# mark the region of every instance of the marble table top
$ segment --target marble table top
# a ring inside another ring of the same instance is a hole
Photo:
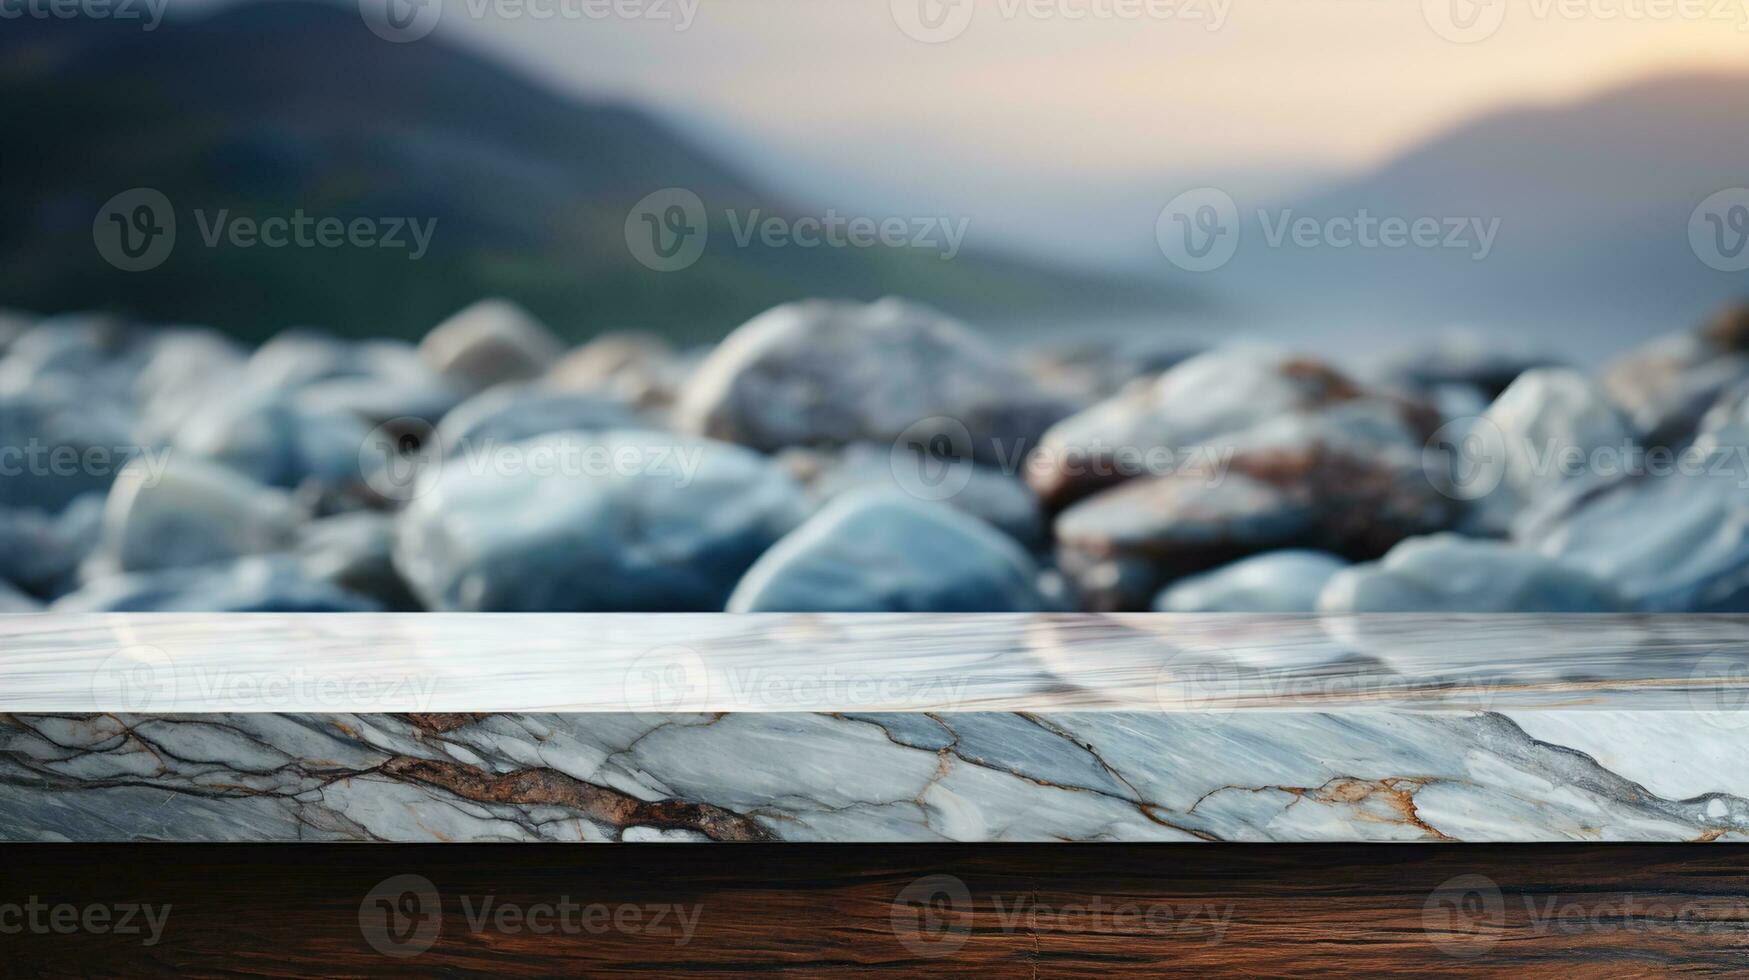
[[[485,712],[1182,711],[1583,709],[1734,710],[1749,704],[1749,616],[1364,615],[1360,616],[779,614],[422,614],[28,614],[0,616],[0,712],[151,711],[173,713],[275,711]]]
[[[1057,841],[1749,841],[1749,617],[987,615],[35,615],[0,617],[0,841],[796,841],[800,842]]]

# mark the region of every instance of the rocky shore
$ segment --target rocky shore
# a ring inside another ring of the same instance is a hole
[[[648,335],[608,334],[573,350],[511,302],[484,300],[434,328],[418,346],[289,330],[251,351],[206,328],[131,325],[98,316],[0,317],[0,611],[1035,611],[1749,611],[1749,308],[1627,352],[1595,377],[1547,355],[1453,338],[1359,367],[1259,344],[1079,346],[1011,352],[935,311],[892,298],[870,304],[807,300],[766,311],[707,351],[675,351]]]

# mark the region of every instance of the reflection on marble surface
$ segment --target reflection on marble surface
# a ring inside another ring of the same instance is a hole
[[[0,615],[0,711],[374,711],[397,712],[1115,711],[1300,710],[1364,707],[1448,710],[1563,708],[1659,710],[1734,709],[1749,696],[1749,616],[1299,616],[1131,615],[444,615]]]

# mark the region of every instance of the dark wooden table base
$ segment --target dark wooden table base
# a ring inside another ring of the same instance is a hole
[[[502,975],[716,972],[967,972],[1012,976],[1147,973],[1314,975],[1361,970],[1428,976],[1478,971],[1541,975],[1663,975],[1675,971],[1749,971],[1749,848],[1723,845],[1428,846],[1074,845],[1004,846],[604,845],[28,845],[0,847],[0,973],[314,976],[486,972]]]

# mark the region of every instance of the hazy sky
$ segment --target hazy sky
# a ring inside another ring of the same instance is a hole
[[[1095,265],[1151,253],[1153,215],[1180,189],[1213,182],[1241,197],[1277,198],[1341,171],[1361,169],[1468,116],[1510,103],[1569,99],[1659,72],[1749,68],[1749,0],[336,0],[342,4],[438,3],[437,38],[472,46],[577,95],[629,101],[685,121],[693,137],[798,204],[897,213],[976,215],[974,238]],[[938,23],[947,38],[930,44],[913,36],[925,23]],[[169,0],[175,9],[195,9],[228,0]],[[1472,41],[1452,39],[1459,23],[1474,24]]]
[[[848,168],[879,171],[896,162],[970,172],[1040,174],[1064,170],[1122,178],[1229,167],[1285,169],[1361,166],[1477,110],[1510,101],[1562,99],[1648,73],[1686,68],[1749,67],[1749,0],[1558,0],[1219,0],[1044,0],[973,0],[962,33],[942,43],[924,43],[904,34],[898,23],[933,5],[953,28],[954,0],[839,0],[699,0],[690,27],[678,31],[680,0],[619,0],[651,11],[673,7],[673,20],[473,18],[469,6],[489,0],[446,0],[440,33],[484,45],[564,85],[595,94],[613,93],[748,128],[748,137],[810,147]],[[1454,44],[1431,27],[1473,6],[1483,30],[1503,12],[1505,20],[1484,40]],[[607,0],[526,0],[531,3],[593,3]]]

